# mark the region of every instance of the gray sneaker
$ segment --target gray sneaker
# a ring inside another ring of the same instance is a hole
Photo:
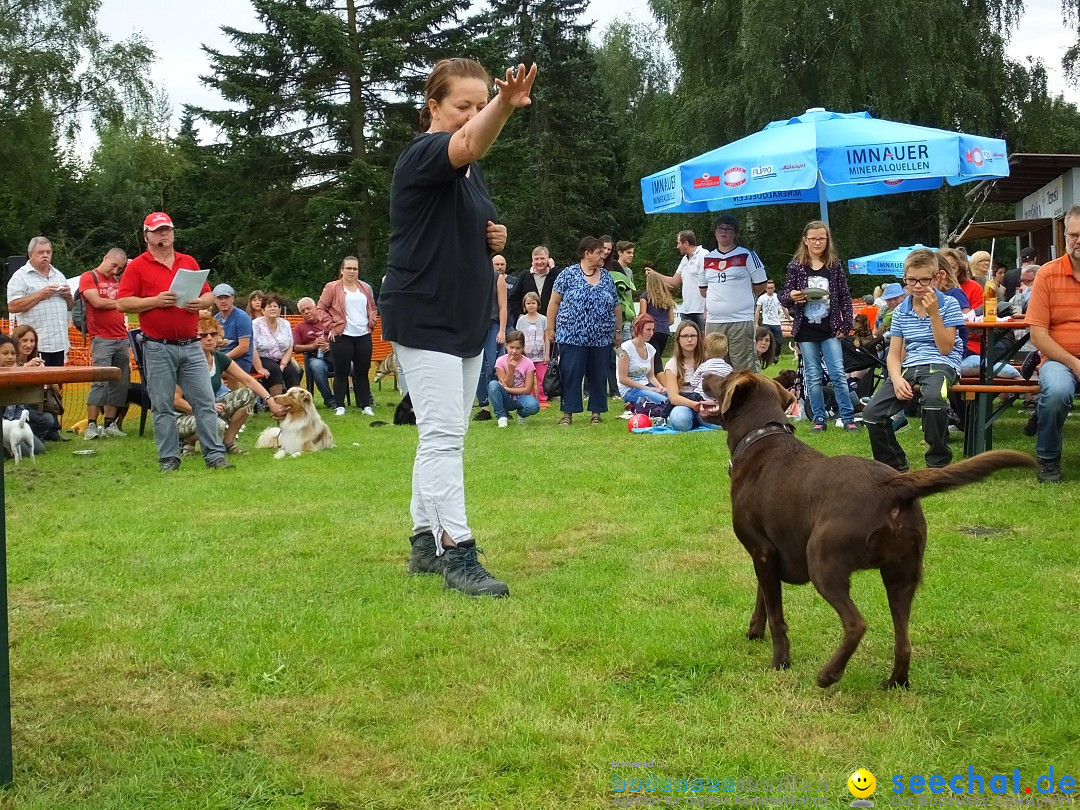
[[[101,435],[110,438],[124,438],[128,435],[115,425],[115,423],[111,423],[102,430]]]
[[[445,549],[443,556],[445,560],[444,587],[457,590],[469,596],[491,596],[496,597],[509,596],[509,590],[506,584],[494,578],[478,561],[479,550],[476,546],[474,540],[467,540],[454,547]]]
[[[1060,457],[1049,459],[1038,458],[1037,479],[1039,483],[1060,483],[1063,479],[1060,467]]]
[[[234,467],[224,456],[220,456],[205,462],[205,466],[209,469],[233,469]]]
[[[159,461],[159,468],[161,472],[173,472],[178,471],[181,465],[181,459],[174,457],[169,457]]]
[[[436,552],[435,538],[431,531],[422,531],[410,537],[411,551],[408,567],[408,574],[444,574],[446,555],[438,556]]]
[[[99,428],[96,422],[88,422],[88,423],[83,435],[84,440],[95,440],[104,434]]]

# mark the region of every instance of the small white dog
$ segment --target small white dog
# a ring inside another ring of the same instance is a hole
[[[287,456],[298,457],[304,452],[314,452],[334,447],[334,441],[329,429],[317,412],[311,394],[301,387],[292,387],[284,394],[274,397],[279,404],[286,406],[287,412],[280,420],[280,427],[267,427],[260,435],[256,443],[257,448],[267,449],[278,448],[275,458],[281,459]]]
[[[28,423],[29,417],[29,412],[24,410],[18,420],[2,420],[3,440],[4,446],[14,459],[15,464],[19,464],[25,452],[24,448],[28,448],[29,457],[36,463],[34,447],[34,436]]]

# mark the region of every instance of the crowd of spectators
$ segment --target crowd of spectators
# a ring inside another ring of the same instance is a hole
[[[1022,316],[1038,301],[1033,345],[1064,370],[1049,380],[1056,404],[1041,406],[1031,425],[1039,434],[1040,479],[1059,480],[1060,413],[1071,365],[1064,356],[1070,343],[1052,318],[1066,303],[1035,294],[1040,265],[1035,251],[1026,248],[1014,272],[999,264],[990,277],[991,257],[981,250],[968,258],[960,249],[916,250],[905,264],[903,283],[886,283],[853,312],[844,268],[825,222],[807,223],[779,291],[755,252],[739,243],[739,220],[724,214],[714,221],[715,248],[709,251],[690,230],[677,233],[678,267],[668,276],[648,262],[640,294],[630,269],[636,245],[607,236],[582,238],[576,262],[559,269],[546,246],[535,246],[529,268],[513,274],[501,253],[491,259],[492,306],[477,393],[477,419],[494,418],[501,429],[550,405],[543,387],[550,363],[559,363],[561,427],[588,408],[592,424],[601,423],[615,388],[623,414],[646,411],[678,432],[710,427],[699,418],[703,376],[776,365],[785,348],[784,323],[790,323],[791,349],[799,356],[799,388],[814,433],[824,431],[835,417],[846,431],[866,425],[875,457],[901,470],[907,465],[894,437],[895,413],[922,391],[921,413],[929,465],[949,463],[948,431],[962,417],[958,401],[947,392],[961,375],[978,373],[980,336],[964,326],[993,294],[1002,315]],[[155,430],[173,434],[158,448],[162,469],[178,467],[175,442],[187,456],[203,436],[197,411],[206,408],[204,459],[209,465],[228,454],[243,454],[236,440],[249,415],[307,376],[325,407],[342,417],[348,400],[369,417],[375,408],[369,378],[379,306],[356,257],[346,257],[319,295],[298,300],[295,326],[284,318],[286,301],[274,291],[253,290],[240,302],[233,286],[223,282],[180,309],[155,274],[165,267],[186,267],[186,257],[172,250],[172,220],[159,212],[146,219],[147,252],[132,261],[118,247],[107,252],[98,267],[81,274],[77,295],[51,262],[52,246],[44,236],[31,240],[26,264],[11,275],[7,304],[17,325],[2,344],[5,366],[61,365],[68,349],[68,315],[80,296],[84,300],[86,333],[93,365],[119,367],[122,379],[90,386],[84,439],[122,438],[130,369],[127,312],[138,312],[144,339],[156,345],[145,363],[151,376],[155,356],[169,368],[169,396],[155,413]],[[60,430],[61,391],[52,385],[44,407],[29,404],[31,429],[42,443],[66,440]],[[186,390],[190,359],[212,388],[207,399]],[[1017,369],[1002,363],[997,376],[1018,375]],[[23,406],[11,406],[4,417],[17,418]],[[1071,212],[1067,221],[1080,227],[1080,212]]]

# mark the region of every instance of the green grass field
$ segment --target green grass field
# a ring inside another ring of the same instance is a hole
[[[372,429],[357,411],[330,422],[338,447],[328,453],[276,462],[263,450],[237,460],[236,470],[212,472],[190,458],[176,475],[159,475],[152,438],[97,441],[95,457],[72,456],[86,442],[52,445],[36,465],[6,466],[15,784],[0,806],[46,810],[136,808],[596,808],[625,801],[614,778],[770,779],[791,774],[828,783],[806,795],[847,807],[846,776],[861,765],[877,774],[877,806],[889,804],[892,775],[1022,772],[1022,789],[1050,770],[1079,777],[1080,573],[1077,564],[1080,479],[1077,420],[1068,420],[1063,486],[1038,486],[1031,471],[1005,471],[986,483],[924,501],[931,535],[912,621],[912,690],[885,692],[879,688],[891,667],[892,628],[877,572],[856,574],[852,594],[871,626],[842,681],[825,692],[814,676],[840,640],[840,620],[810,586],[784,589],[794,665],[788,672],[769,671],[770,646],[744,639],[755,587],[750,561],[731,531],[725,435],[633,436],[612,413],[601,426],[557,427],[554,407],[520,425],[475,424],[466,439],[467,508],[488,567],[512,587],[510,600],[471,599],[443,590],[440,578],[406,576],[409,489],[416,428]],[[866,435],[833,431],[811,440],[829,454],[870,454]],[[1032,451],[1018,410],[998,424],[996,445]],[[900,437],[915,468],[923,467],[918,422]],[[268,419],[260,415],[240,438],[248,449]],[[389,418],[396,394],[379,392],[380,418]],[[785,509],[784,493],[762,493],[775,509]],[[717,798],[731,793],[683,793],[677,799]],[[646,760],[652,769],[612,765]]]

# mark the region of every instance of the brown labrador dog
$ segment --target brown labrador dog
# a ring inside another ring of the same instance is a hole
[[[910,647],[908,628],[912,600],[921,575],[928,528],[918,498],[977,481],[1004,467],[1035,467],[1034,459],[1017,451],[988,452],[948,467],[900,473],[872,459],[847,456],[829,457],[797,439],[784,413],[795,397],[775,381],[745,370],[725,377],[707,376],[703,390],[714,399],[702,404],[701,417],[726,427],[731,455],[730,468],[733,530],[752,558],[758,582],[757,596],[747,635],[750,640],[763,638],[767,619],[773,642],[772,668],[785,670],[790,664],[789,642],[783,614],[781,583],[804,584],[810,581],[841,617],[845,634],[838,649],[818,674],[817,685],[826,688],[840,679],[868,626],[849,595],[850,574],[855,570],[879,569],[887,594],[895,632],[894,665],[885,687],[909,686]],[[784,504],[768,508],[765,493],[783,492]]]

